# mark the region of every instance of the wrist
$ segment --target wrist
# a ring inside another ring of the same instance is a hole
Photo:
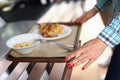
[[[108,45],[100,39],[98,38],[96,38],[96,41],[102,45],[103,47],[107,47]]]
[[[92,11],[91,12],[94,14],[96,14],[98,11],[94,8],[90,10]]]

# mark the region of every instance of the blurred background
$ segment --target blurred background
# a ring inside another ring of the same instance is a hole
[[[41,17],[43,13],[44,14],[46,11],[47,10],[48,10],[54,1],[52,0],[40,0],[42,1],[38,0],[0,0],[0,16],[7,22],[19,21],[24,20],[35,20]]]

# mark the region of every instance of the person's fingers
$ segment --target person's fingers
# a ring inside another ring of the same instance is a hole
[[[83,63],[88,60],[90,60],[85,56],[87,55],[82,54],[76,57],[71,61],[68,63],[68,67],[71,68],[69,67],[74,67],[79,65]]]
[[[83,51],[83,49],[81,48],[79,49],[67,56],[66,56],[64,60],[67,61],[68,61],[73,58],[76,57],[80,56]]]
[[[90,66],[95,60],[96,59],[90,59],[82,68],[82,70],[84,70]]]
[[[84,58],[77,58],[73,61],[70,63],[74,64],[74,67],[79,65],[89,60],[87,57],[82,57]]]
[[[73,58],[77,56],[77,54],[79,54],[80,53],[76,51],[72,53],[71,54],[65,57],[65,61],[68,61]],[[78,56],[79,56],[80,55],[78,55]]]

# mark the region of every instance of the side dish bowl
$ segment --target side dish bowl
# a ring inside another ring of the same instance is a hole
[[[32,40],[37,39],[40,37],[38,34],[25,33],[27,34],[22,34],[15,36],[11,38],[6,42],[6,46],[11,49],[12,49],[17,52],[23,54],[28,54],[34,51],[36,48],[40,43],[39,41],[35,42]],[[22,45],[23,46],[19,46],[18,48],[18,45]],[[28,46],[28,44],[29,44],[29,45]],[[17,45],[17,48],[16,46]]]

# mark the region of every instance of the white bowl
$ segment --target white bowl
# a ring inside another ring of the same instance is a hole
[[[27,34],[22,34],[15,36],[11,38],[6,42],[6,46],[14,50],[19,53],[24,54],[28,54],[32,52],[33,52],[40,42],[39,41],[34,43],[33,43],[34,39],[37,39],[41,37],[37,34],[33,34],[29,33]],[[32,42],[33,44],[30,46],[28,46],[20,48],[14,48],[14,45],[22,42]]]

